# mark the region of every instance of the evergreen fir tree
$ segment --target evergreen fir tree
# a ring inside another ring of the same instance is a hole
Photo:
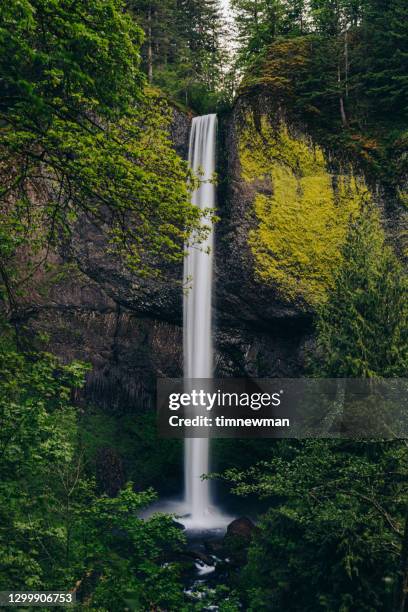
[[[405,376],[408,365],[408,323],[407,278],[401,265],[390,247],[386,245],[378,214],[375,210],[367,206],[351,228],[343,252],[343,264],[338,272],[327,302],[321,309],[318,325],[318,343],[320,351],[319,374],[331,377],[392,377]]]
[[[129,0],[129,5],[136,19],[145,31],[145,38],[143,49],[144,66],[150,82],[157,85],[177,100],[195,108],[199,112],[206,112],[211,106],[216,106],[222,80],[226,57],[222,46],[223,22],[219,0]]]
[[[408,87],[408,30],[407,7],[405,0],[368,0],[365,5],[361,31],[360,65],[362,82],[361,90],[374,102],[373,106],[376,110],[377,114],[391,111],[402,117],[406,115],[407,109]]]

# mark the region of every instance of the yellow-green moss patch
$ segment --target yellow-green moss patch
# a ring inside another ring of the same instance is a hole
[[[242,179],[258,188],[253,202],[258,226],[249,232],[249,244],[255,260],[255,274],[260,281],[276,286],[286,300],[300,299],[312,305],[322,302],[332,281],[334,271],[339,264],[341,247],[345,239],[350,218],[358,214],[362,201],[370,197],[364,181],[350,174],[333,176],[329,173],[323,151],[303,138],[294,138],[283,123],[274,130],[265,116],[261,118],[260,125],[256,130],[252,117],[248,115],[239,140],[239,150]],[[271,194],[266,189],[261,193],[258,186],[263,180],[266,185],[271,185]]]

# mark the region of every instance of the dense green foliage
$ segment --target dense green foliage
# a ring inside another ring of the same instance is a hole
[[[262,463],[245,473],[241,473],[231,470],[227,475],[240,495],[254,494],[268,499],[271,506],[260,522],[260,529],[250,550],[248,563],[240,575],[241,593],[248,610],[308,610],[366,610],[392,610],[393,592],[397,585],[407,499],[406,448],[398,442],[390,445],[367,443],[332,443],[322,440],[312,440],[304,443],[285,443],[276,449],[277,459]],[[397,482],[394,473],[400,474]]]
[[[152,271],[158,261],[180,259],[183,255],[183,244],[199,220],[199,212],[189,203],[186,165],[174,152],[169,136],[170,111],[162,97],[144,91],[144,78],[139,68],[139,50],[143,32],[123,9],[121,0],[97,0],[81,3],[65,0],[27,2],[9,2],[0,6],[0,130],[1,138],[0,185],[1,235],[10,238],[1,252],[1,271],[4,284],[11,288],[10,279],[14,246],[28,243],[32,254],[36,250],[41,254],[64,235],[69,235],[73,224],[84,216],[103,227],[113,249],[121,254],[132,268],[141,274]]]
[[[240,44],[240,62],[245,68],[260,55],[265,56],[270,45],[276,41],[290,40],[302,42],[302,38],[310,36],[316,48],[317,58],[324,70],[322,74],[310,72],[308,81],[314,78],[315,90],[320,78],[327,79],[332,78],[332,88],[327,94],[337,94],[338,101],[342,95],[353,108],[358,102],[358,97],[369,98],[376,102],[377,110],[392,109],[399,115],[405,115],[408,87],[405,75],[408,68],[406,10],[404,0],[339,0],[332,2],[325,0],[313,0],[309,3],[299,0],[231,0],[236,13]],[[343,109],[347,121],[347,108]],[[330,69],[330,62],[336,62]],[[313,85],[309,82],[311,93]]]
[[[2,375],[0,382],[0,448],[1,452],[0,507],[1,522],[0,537],[0,588],[53,590],[77,588],[82,597],[100,610],[121,610],[129,599],[135,609],[149,609],[153,606],[168,605],[176,609],[182,593],[176,567],[171,564],[163,566],[163,555],[179,547],[183,540],[179,530],[173,527],[171,518],[162,516],[145,521],[138,518],[138,513],[155,499],[154,492],[135,493],[130,483],[113,498],[97,494],[94,481],[88,472],[85,452],[79,434],[79,416],[71,401],[74,391],[82,386],[85,367],[77,362],[64,367],[51,355],[23,354],[15,349],[12,333],[2,328],[0,351],[0,364]]]

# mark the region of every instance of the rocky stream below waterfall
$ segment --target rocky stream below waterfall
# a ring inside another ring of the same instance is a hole
[[[187,545],[185,550],[179,553],[177,557],[170,560],[179,562],[183,570],[183,577],[184,591],[188,599],[193,602],[202,601],[204,606],[206,595],[212,592],[221,584],[228,585],[241,568],[245,565],[249,546],[257,527],[251,519],[246,517],[240,517],[229,524],[226,530],[192,531],[186,531]],[[217,611],[218,607],[213,604],[203,608],[207,610]],[[180,529],[184,529],[183,525],[177,523]]]

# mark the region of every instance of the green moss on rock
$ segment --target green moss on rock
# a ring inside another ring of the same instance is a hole
[[[290,301],[300,300],[313,306],[324,301],[328,287],[332,284],[333,274],[340,261],[340,252],[346,236],[348,224],[359,212],[362,203],[371,197],[363,180],[351,174],[333,175],[329,172],[323,150],[301,137],[293,137],[282,122],[275,130],[265,116],[261,117],[259,126],[255,127],[253,117],[248,114],[239,139],[239,151],[242,179],[255,189],[254,210],[258,225],[249,232],[249,243],[255,262],[255,274],[259,281],[276,286],[283,298]]]

